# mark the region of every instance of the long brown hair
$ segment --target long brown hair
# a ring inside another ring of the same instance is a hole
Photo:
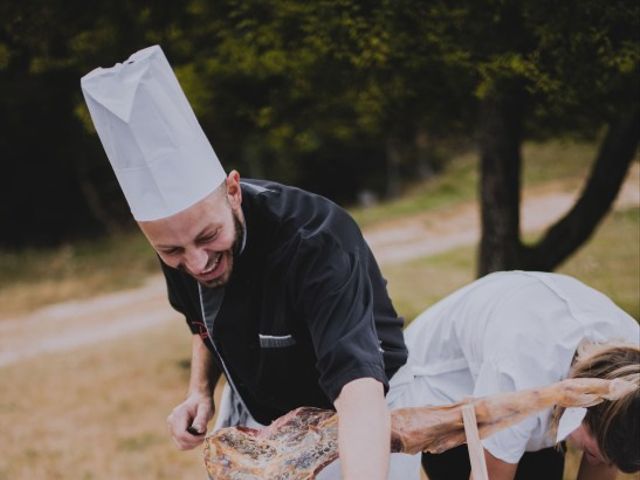
[[[588,408],[583,422],[587,425],[594,436],[602,454],[607,460],[623,472],[632,473],[640,470],[640,346],[626,343],[607,343],[603,344],[585,343],[579,347],[569,375],[570,378],[595,378],[612,379],[621,378],[635,384],[638,388],[620,399],[613,401],[606,401]],[[554,432],[565,408],[555,407],[552,424]]]

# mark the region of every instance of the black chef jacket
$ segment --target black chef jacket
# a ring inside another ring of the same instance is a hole
[[[388,391],[388,380],[406,362],[407,352],[402,336],[403,319],[398,316],[386,291],[386,283],[371,252],[355,222],[343,209],[325,198],[299,189],[265,181],[243,180],[241,184],[243,197],[242,206],[246,227],[246,243],[240,255],[235,258],[229,282],[222,290],[202,287],[188,274],[162,264],[171,305],[184,315],[193,333],[200,334],[253,417],[262,424],[268,424],[276,418],[299,406],[331,407],[345,384],[359,378],[370,377],[378,379]],[[210,329],[205,328],[207,317]]]

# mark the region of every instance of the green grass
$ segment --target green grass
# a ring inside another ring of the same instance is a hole
[[[432,209],[450,206],[461,202],[475,199],[478,187],[478,175],[477,168],[479,161],[477,153],[469,152],[455,157],[448,162],[442,174],[430,180],[408,187],[401,197],[396,200],[365,208],[361,207],[352,208],[351,212],[358,223],[364,228],[381,220],[388,220],[422,212]],[[543,143],[525,143],[522,153],[523,161],[522,181],[525,188],[551,181],[562,181],[574,186],[584,180],[597,151],[597,146],[593,143],[570,140],[556,140]]]
[[[560,139],[541,143],[525,143],[523,150],[523,163],[522,180],[524,188],[553,180],[568,180],[572,183],[578,183],[584,180],[597,154],[598,147],[595,143],[578,141],[569,139]]]
[[[442,254],[423,258],[396,265],[382,266],[383,274],[387,278],[389,293],[397,310],[405,319],[407,324],[424,310],[445,296],[474,279],[474,267],[475,249],[468,247],[454,249]]]
[[[0,252],[0,304],[2,308],[0,315],[4,317],[23,313],[48,304],[67,300],[87,298],[101,293],[132,288],[141,285],[151,273],[158,273],[158,262],[155,254],[141,233],[135,230],[134,232],[95,241],[84,241],[49,249],[27,249],[20,251]]]
[[[67,244],[55,249],[28,249],[12,252],[5,252],[0,258],[0,269],[4,274],[0,278],[0,288],[12,283],[30,280],[49,275],[58,278],[90,274],[96,269],[111,269],[115,267],[116,255],[119,263],[127,264],[133,260],[144,258],[142,265],[146,265],[154,256],[144,237],[137,232],[114,237],[107,237],[94,241],[81,241],[74,244]]]
[[[360,207],[351,208],[350,212],[361,227],[365,228],[379,221],[393,219],[455,204],[464,201],[472,200],[475,196],[477,189],[477,156],[472,153],[465,153],[451,160],[442,174],[430,180],[408,187],[401,197],[395,200],[364,208]]]
[[[606,294],[616,303],[636,319],[640,319],[640,230],[640,208],[632,208],[615,212],[608,216],[592,238],[584,247],[559,268],[558,272],[571,275]],[[401,264],[383,267],[383,272],[389,283],[389,291],[397,310],[409,322],[425,309],[449,293],[474,279],[476,247],[464,247],[454,249],[439,255],[419,259]]]
[[[559,271],[585,280],[589,285],[605,293],[618,305],[637,319],[640,319],[640,209],[632,208],[627,210],[615,212],[607,218],[589,243],[574,255],[561,267]]]

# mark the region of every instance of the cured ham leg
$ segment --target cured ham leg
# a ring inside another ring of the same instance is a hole
[[[587,407],[595,405],[605,400],[615,400],[638,388],[634,384],[621,380],[609,380],[582,378],[564,380],[545,387],[499,394],[439,407],[423,407],[399,409],[392,412],[392,451],[408,453],[416,453],[423,451],[439,453],[465,443],[464,430],[461,412],[462,405],[470,403],[474,405],[480,438],[485,438],[496,432],[521,421],[528,416],[542,410],[558,405],[564,407]]]
[[[210,478],[217,480],[256,480],[260,479],[297,480],[313,479],[327,465],[338,457],[338,426],[336,412],[308,407],[303,407],[290,412],[261,430],[238,427],[222,429],[208,437],[205,442],[205,462]],[[439,453],[466,442],[461,410],[463,405],[472,404],[475,410],[480,437],[484,438],[523,419],[532,414],[555,405],[566,407],[588,407],[606,400],[615,400],[635,389],[635,385],[621,380],[581,379],[569,379],[544,387],[468,400],[447,406],[405,408],[392,411],[391,451],[413,454],[423,451]]]

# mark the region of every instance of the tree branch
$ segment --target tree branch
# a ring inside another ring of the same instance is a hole
[[[479,120],[480,168],[480,191],[482,232],[478,255],[478,277],[493,271],[518,268],[520,250],[519,213],[520,202],[521,148],[525,102],[525,95],[523,85],[517,84],[503,88],[500,94],[491,96],[481,103]]]
[[[567,214],[550,227],[542,239],[535,246],[523,247],[522,258],[524,269],[550,271],[554,269],[587,240],[610,209],[621,187],[637,148],[640,138],[640,108],[636,105],[631,112],[610,123],[608,131],[595,160],[591,172],[579,199]]]

